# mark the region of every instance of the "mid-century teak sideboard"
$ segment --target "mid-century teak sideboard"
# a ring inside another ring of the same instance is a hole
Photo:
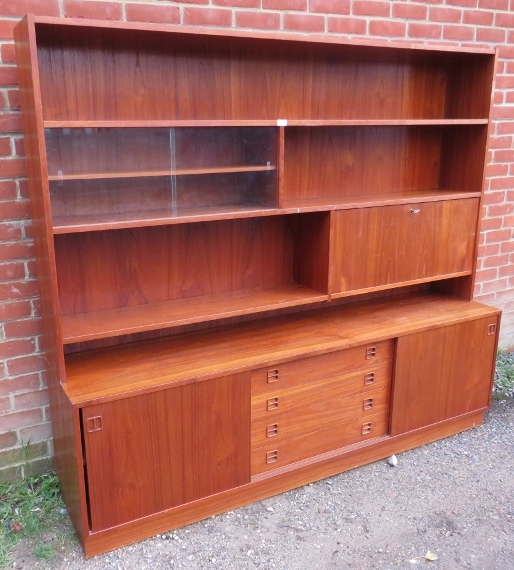
[[[361,42],[293,35],[278,35],[26,16],[15,29],[24,130],[42,306],[56,464],[69,514],[88,557],[481,424],[490,402],[500,311],[472,301],[495,57],[494,51]]]

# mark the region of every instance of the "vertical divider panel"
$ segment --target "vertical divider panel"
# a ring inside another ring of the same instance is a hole
[[[283,208],[283,198],[284,176],[284,151],[285,131],[285,127],[282,126],[278,127],[277,154],[277,197],[278,195],[277,204],[277,208]]]

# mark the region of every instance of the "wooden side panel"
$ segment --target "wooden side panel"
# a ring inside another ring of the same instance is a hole
[[[232,488],[249,482],[250,418],[250,387],[248,374],[237,374],[208,381],[84,408],[83,419],[91,525],[92,532],[104,529]]]
[[[391,434],[396,435],[423,427],[470,412],[483,410],[489,405],[497,335],[499,327],[497,317],[489,317],[419,333],[405,336],[398,339],[393,391],[391,423]]]
[[[343,293],[376,287],[387,286],[419,280],[472,271],[478,208],[478,199],[460,200],[337,211],[334,242],[334,263],[332,293]]]

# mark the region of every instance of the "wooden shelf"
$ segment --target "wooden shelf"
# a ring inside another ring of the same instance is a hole
[[[287,126],[403,126],[418,125],[422,126],[441,125],[488,125],[488,118],[450,119],[395,118],[383,119],[325,119],[321,120],[295,119],[289,120],[285,118],[272,120],[150,120],[127,120],[97,121],[93,120],[85,121],[60,121],[50,120],[44,121],[44,128],[54,129],[63,128],[164,128],[209,127],[257,127],[284,126],[282,122],[287,121]]]
[[[422,190],[398,193],[369,194],[341,196],[325,197],[305,199],[284,200],[282,204],[283,209],[287,211],[293,209],[303,212],[326,210],[335,210],[361,208],[427,202],[454,200],[469,198],[480,198],[481,191],[473,192],[442,189],[427,189]]]
[[[327,300],[326,295],[294,283],[267,289],[257,288],[176,300],[95,312],[78,314],[62,317],[63,342],[66,344],[126,334],[224,318]]]
[[[448,296],[420,293],[336,307],[329,311],[315,311],[278,318],[266,322],[260,321],[140,343],[96,350],[66,356],[67,382],[64,389],[73,404],[90,403],[111,400],[127,393],[154,391],[168,385],[177,385],[224,374],[253,369],[294,359],[304,354],[314,355],[413,333],[500,313],[496,309]]]
[[[227,166],[225,167],[214,167],[196,168],[169,170],[143,171],[121,172],[85,173],[54,175],[49,175],[48,178],[51,181],[78,180],[109,179],[124,178],[135,178],[154,177],[195,175],[216,174],[233,173],[252,172],[275,171],[277,166]]]

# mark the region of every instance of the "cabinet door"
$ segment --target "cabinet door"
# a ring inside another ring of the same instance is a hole
[[[220,378],[86,407],[82,414],[91,527],[92,532],[104,529],[241,485],[250,481],[250,374],[236,374]]]
[[[336,295],[364,289],[384,288],[390,285],[420,281],[434,277],[464,274],[472,272],[476,227],[478,212],[478,198],[344,210],[335,213],[333,252],[332,257],[334,261],[331,292]]]
[[[393,391],[391,426],[391,435],[407,432],[476,410],[482,410],[488,406],[492,387],[492,376],[494,368],[498,321],[498,317],[494,316],[405,336],[398,339]]]

